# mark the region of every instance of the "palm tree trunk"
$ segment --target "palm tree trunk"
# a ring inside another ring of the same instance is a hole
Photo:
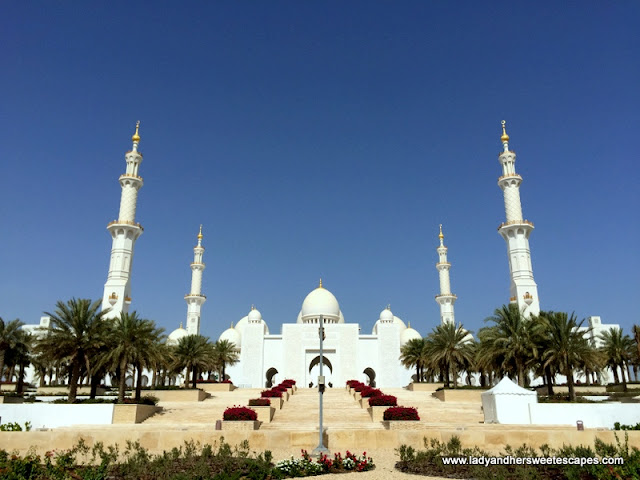
[[[136,366],[136,373],[137,371],[136,377],[135,398],[136,402],[140,401],[141,397],[142,379],[142,367],[140,363],[139,362]]]
[[[158,370],[154,367],[151,382],[151,386],[155,387],[156,385],[157,378],[157,374]]]
[[[620,365],[621,372],[621,376],[623,387],[623,391],[626,392],[628,391],[627,382],[625,374],[625,365],[623,361]]]
[[[97,389],[99,385],[101,380],[101,376],[97,373],[91,376],[90,389],[90,397],[91,399],[95,399],[97,393]]]
[[[454,385],[453,389],[457,389],[457,376],[458,378],[457,371],[455,365],[453,365],[451,366],[453,379]]]
[[[548,364],[545,368],[545,374],[547,386],[547,391],[549,396],[550,396],[554,395],[553,384],[552,376],[551,373],[551,369],[549,365]]]
[[[80,376],[80,365],[78,360],[74,359],[72,362],[72,369],[71,376],[69,384],[69,392],[68,403],[73,403],[76,399],[78,385],[78,381]]]
[[[569,399],[572,403],[576,401],[576,397],[574,385],[573,371],[570,367],[566,370],[567,384],[569,392]]]
[[[197,378],[197,371],[198,373],[197,367],[194,366],[192,373],[192,388],[195,389],[197,388],[196,384]]]
[[[523,366],[519,361],[517,364],[517,368],[518,384],[519,386],[524,388],[524,370]]]
[[[22,394],[24,389],[24,376],[25,366],[22,362],[19,367],[19,372],[16,387],[16,391],[18,394]]]
[[[4,372],[5,364],[5,349],[1,349],[3,350],[0,350],[0,382],[2,381],[2,377]],[[6,380],[9,381],[9,379]]]
[[[118,376],[119,384],[118,403],[123,403],[124,399],[126,384],[126,370],[127,364],[125,360],[121,360],[119,367],[119,378]]]
[[[226,380],[226,362],[222,361],[221,363],[222,367],[222,381]]]
[[[620,383],[618,374],[617,370],[617,366],[611,366],[611,369],[613,373],[615,383],[618,384]]]

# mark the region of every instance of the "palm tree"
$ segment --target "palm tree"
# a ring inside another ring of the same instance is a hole
[[[175,366],[192,373],[192,384],[193,388],[197,387],[196,383],[199,371],[206,371],[213,363],[214,354],[212,345],[207,338],[200,335],[186,335],[180,339],[174,350],[175,362]],[[188,388],[188,373],[185,379],[185,388]]]
[[[493,327],[484,331],[482,340],[486,344],[480,348],[484,353],[499,362],[501,370],[506,371],[515,370],[518,379],[518,383],[521,387],[525,387],[525,371],[532,360],[537,354],[536,346],[533,340],[532,323],[524,317],[515,304],[509,304],[495,310],[494,315],[484,320],[496,323]]]
[[[416,382],[422,382],[423,364],[423,357],[424,359],[423,351],[425,347],[425,341],[424,337],[419,339],[409,339],[401,348],[401,354],[399,359],[404,367],[409,368],[416,367]]]
[[[456,325],[447,322],[438,326],[428,335],[426,345],[426,352],[432,363],[441,366],[441,370],[445,373],[445,377],[448,385],[449,371],[453,377],[454,389],[457,388],[457,380],[459,372],[464,369],[469,370],[473,362],[473,341],[469,331],[465,330],[461,324]]]
[[[14,346],[9,350],[13,365],[18,367],[18,372],[15,392],[19,394],[23,393],[24,386],[25,370],[31,362],[31,350],[32,352],[34,338],[32,334],[24,330],[20,329],[17,333]]]
[[[110,369],[115,369],[119,372],[118,379],[118,402],[123,403],[126,387],[126,373],[129,367],[133,365],[137,369],[138,375],[135,390],[135,399],[140,400],[142,368],[150,364],[156,352],[155,344],[160,341],[163,329],[158,329],[153,321],[140,318],[136,311],[129,313],[123,313],[112,322],[108,330],[108,342],[111,348],[103,356],[100,361],[100,365]]]
[[[5,355],[8,349],[14,346],[18,338],[18,332],[20,331],[23,324],[19,319],[16,319],[7,323],[0,317],[0,381],[1,381],[4,373],[5,365]],[[10,382],[10,377],[6,379]]]
[[[622,330],[618,328],[605,331],[600,334],[600,338],[602,341],[602,351],[605,355],[606,363],[612,370],[614,375],[614,379],[616,383],[620,383],[616,369],[620,366],[622,378],[623,390],[627,392],[627,378],[625,374],[630,358],[630,351],[633,346],[633,340],[627,335],[623,335]]]
[[[216,341],[213,345],[213,362],[220,367],[221,373],[220,380],[226,380],[226,367],[227,365],[231,366],[235,364],[239,361],[239,356],[236,345],[228,340],[225,339]]]
[[[77,299],[73,298],[66,303],[58,300],[55,313],[44,313],[51,317],[51,328],[48,335],[40,339],[38,347],[40,352],[55,360],[69,360],[71,371],[69,386],[69,403],[73,403],[76,398],[78,382],[83,365],[93,361],[92,354],[103,346],[107,340],[108,324],[103,317],[108,310],[99,311],[101,301],[92,302],[88,299]]]
[[[598,354],[586,337],[590,332],[590,328],[585,331],[581,329],[584,320],[578,322],[574,314],[569,315],[563,312],[542,312],[539,318],[540,326],[544,332],[545,344],[545,349],[541,356],[544,366],[554,365],[561,374],[566,375],[570,401],[575,401],[576,397],[574,385],[574,370],[583,362],[596,362]]]

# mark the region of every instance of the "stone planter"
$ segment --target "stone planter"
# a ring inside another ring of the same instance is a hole
[[[289,396],[293,395],[294,389],[292,388],[287,388],[287,392]]]
[[[369,407],[367,408],[368,412],[371,416],[372,422],[378,422],[383,421],[383,419],[384,411],[391,407],[385,406],[372,406],[374,407]]]
[[[141,395],[151,395],[156,397],[161,402],[200,402],[209,397],[210,394],[199,389],[178,389],[174,390],[143,390]]]
[[[361,396],[360,392],[355,392],[354,390],[354,398],[358,403],[362,397]]]
[[[202,390],[209,393],[218,392],[229,392],[235,390],[237,387],[230,383],[197,383],[197,387]]]
[[[271,402],[271,407],[273,407],[277,410],[279,410],[283,408],[284,403],[284,399],[281,397],[268,397],[268,398]],[[254,407],[249,407],[252,408]]]
[[[247,407],[250,408],[257,412],[258,417],[258,421],[265,423],[270,423],[273,419],[276,408],[273,406],[251,406]]]
[[[162,410],[162,407],[159,407],[151,405],[129,404],[115,404],[114,407],[112,423],[115,424],[136,424],[141,423],[149,417]]]
[[[221,430],[258,430],[260,426],[261,422],[256,420],[257,421],[224,421],[224,419],[221,423]]]
[[[387,430],[418,430],[424,428],[421,425],[420,421],[414,420],[390,421],[386,421],[382,420],[383,427]]]
[[[16,389],[16,383],[3,383],[1,384],[0,385],[0,391],[5,391],[14,392]]]
[[[10,396],[0,395],[0,404],[19,404],[24,403],[24,399],[23,397],[15,396]]]
[[[481,394],[487,390],[482,390],[448,389],[444,389],[432,393],[432,396],[442,401],[449,402],[476,403],[482,404]]]
[[[408,385],[407,389],[410,391],[431,392],[435,392],[439,388],[441,388],[445,385],[442,383],[412,383]]]

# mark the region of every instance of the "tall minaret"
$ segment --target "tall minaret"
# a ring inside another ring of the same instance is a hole
[[[444,236],[442,232],[442,225],[440,225],[439,239],[440,244],[437,250],[439,257],[439,262],[435,265],[439,273],[440,289],[440,294],[435,297],[437,302],[440,306],[441,320],[441,324],[448,323],[455,323],[454,306],[457,296],[451,293],[449,272],[451,265],[447,259],[447,248],[443,242]]]
[[[107,227],[112,237],[112,246],[108,276],[105,286],[102,305],[103,310],[108,308],[112,309],[106,318],[117,318],[121,312],[127,312],[131,301],[131,271],[135,242],[144,230],[141,225],[135,222],[136,207],[138,191],[143,184],[143,178],[137,175],[139,167],[143,159],[142,154],[137,150],[140,141],[139,130],[140,121],[137,121],[135,133],[132,137],[133,145],[132,150],[125,153],[126,171],[118,178],[122,188],[119,215],[117,220],[110,222]]]
[[[503,144],[503,151],[499,155],[499,161],[503,170],[503,174],[497,181],[504,193],[506,220],[498,229],[501,236],[505,239],[507,246],[511,279],[510,292],[510,303],[516,303],[527,319],[528,317],[539,314],[540,308],[537,287],[533,276],[529,243],[529,237],[534,227],[533,223],[523,219],[519,189],[523,178],[515,172],[516,153],[508,149],[509,137],[506,132],[506,123],[503,119],[501,140]]]
[[[189,294],[184,297],[187,304],[187,326],[186,330],[189,335],[198,335],[200,332],[200,313],[202,304],[206,301],[206,296],[201,294],[202,276],[205,265],[203,262],[203,254],[205,249],[202,245],[203,234],[202,233],[202,225],[200,225],[199,233],[197,237],[198,241],[194,249],[194,259],[191,264],[192,274],[191,289]]]

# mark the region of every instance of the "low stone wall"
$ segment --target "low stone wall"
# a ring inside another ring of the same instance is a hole
[[[382,423],[383,427],[387,430],[424,430],[424,425],[419,422],[421,421],[416,420],[394,421],[384,421],[383,419]]]
[[[370,407],[367,409],[372,419],[372,422],[376,422],[383,421],[383,417],[385,410],[391,407],[385,406],[373,406],[375,407]]]
[[[616,421],[628,425],[634,425],[640,422],[640,405],[636,404],[604,403],[605,404],[571,403],[536,403],[528,405],[531,425],[571,425],[575,426],[577,421],[582,421],[585,428],[613,428]]]
[[[487,390],[484,390],[444,389],[432,393],[432,396],[442,401],[449,402],[476,403],[481,404],[481,394]]]
[[[84,428],[80,431],[74,429],[22,432],[0,432],[0,448],[25,455],[32,447],[36,454],[42,455],[53,448],[57,450],[69,449],[82,437],[90,446],[99,441],[107,445],[125,445],[127,440],[137,441],[151,453],[158,453],[182,446],[186,440],[209,444],[220,441],[220,436],[233,446],[247,439],[251,449],[256,451],[273,450],[276,446],[280,449],[291,449],[291,454],[297,456],[302,448],[310,451],[318,445],[318,431],[250,430],[231,430],[217,431],[211,425],[200,429],[171,429],[164,426],[153,429],[139,427],[127,428]],[[516,447],[525,444],[537,448],[546,443],[553,448],[559,448],[565,445],[576,445],[593,446],[595,438],[615,444],[614,432],[621,438],[620,432],[591,430],[579,431],[574,428],[548,428],[489,426],[458,428],[453,427],[441,428],[419,422],[423,429],[375,430],[328,430],[326,434],[326,444],[330,450],[368,451],[378,449],[394,449],[404,444],[423,449],[423,438],[447,441],[454,435],[459,437],[463,447],[477,446],[493,454],[503,453],[505,445]],[[629,447],[640,448],[640,431],[628,431]]]
[[[590,393],[599,394],[603,394],[607,393],[607,387],[602,385],[595,385],[591,386],[583,385],[575,386],[575,392],[582,395]],[[554,394],[568,394],[569,392],[567,386],[554,386],[553,388]],[[535,387],[536,392],[540,395],[548,395],[548,390],[547,386],[541,386]]]
[[[114,424],[134,424],[141,423],[149,417],[162,410],[163,408],[151,405],[129,404],[116,404],[114,406],[112,422]]]
[[[413,391],[428,392],[435,392],[439,388],[441,388],[445,385],[442,383],[412,383],[407,386],[407,390]]]
[[[4,384],[0,384],[0,391],[11,392],[15,392],[16,390],[16,383],[7,383],[9,384],[2,383]]]
[[[24,403],[22,404],[6,404],[0,405],[0,417],[3,423],[15,422],[23,424],[29,420],[33,429],[42,428],[54,428],[78,425],[111,425],[115,404],[68,404]]]
[[[197,387],[202,390],[209,393],[220,392],[229,392],[234,390],[237,388],[233,384],[227,383],[197,383]]]
[[[69,395],[69,386],[65,385],[58,386],[52,386],[38,387],[35,394],[39,395],[58,394]],[[78,386],[76,394],[79,395],[90,395],[91,388],[88,386]],[[100,396],[105,395],[107,389],[98,387],[95,394]]]
[[[209,394],[199,389],[182,389],[178,390],[143,390],[142,395],[151,395],[156,397],[161,402],[200,402],[209,397]]]

